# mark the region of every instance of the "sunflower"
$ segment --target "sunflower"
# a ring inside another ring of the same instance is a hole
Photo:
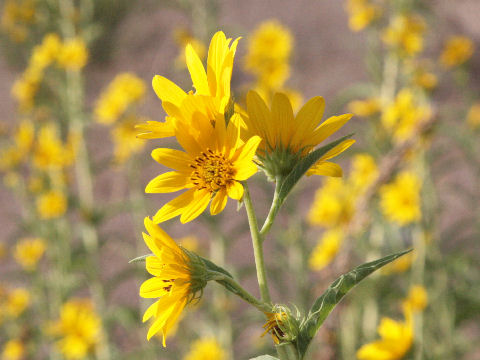
[[[155,319],[148,332],[147,336],[148,340],[161,330],[163,337],[163,346],[166,347],[166,335],[178,321],[179,317],[186,305],[194,299],[198,298],[197,294],[202,291],[207,282],[205,266],[196,255],[178,246],[172,238],[148,218],[145,218],[145,226],[149,234],[143,233],[144,241],[154,254],[146,258],[146,269],[154,277],[147,280],[140,286],[140,296],[146,298],[160,298],[147,309],[143,317],[143,323],[151,318]]]
[[[239,38],[232,42],[232,39],[227,39],[223,32],[219,31],[213,36],[209,47],[206,71],[200,59],[192,45],[188,44],[185,50],[186,63],[195,89],[195,96],[199,96],[206,100],[211,109],[214,114],[224,114],[228,111],[231,97],[230,92],[230,84],[235,53]],[[149,139],[173,136],[175,131],[171,119],[174,118],[183,101],[188,94],[174,83],[162,76],[157,75],[153,78],[152,85],[157,95],[162,100],[162,105],[167,115],[165,122],[149,121],[145,124],[138,125],[137,128],[142,132],[137,135],[141,138]]]
[[[175,170],[160,175],[150,181],[146,188],[146,193],[165,193],[178,191],[184,189],[188,190],[162,207],[156,214],[153,219],[156,224],[180,215],[182,224],[191,221],[203,212],[211,201],[210,211],[213,216],[219,213],[225,208],[228,197],[237,200],[241,200],[244,189],[240,182],[247,179],[257,172],[257,167],[252,159],[261,140],[258,136],[253,136],[244,143],[240,138],[240,129],[238,125],[238,115],[234,115],[226,126],[224,119],[219,119],[212,127],[212,120],[206,115],[199,111],[194,111],[189,119],[194,119],[189,126],[183,121],[175,121],[176,127],[175,134],[178,141],[185,151],[163,148],[154,149],[152,156],[157,162]],[[194,109],[194,107],[184,104],[181,109]],[[188,97],[194,100],[193,96]]]
[[[292,106],[288,97],[282,93],[276,93],[273,98],[271,111],[256,91],[250,91],[247,95],[247,113],[243,118],[246,128],[245,135],[249,137],[256,135],[261,137],[262,139],[257,151],[262,166],[270,177],[285,176],[290,172],[300,159],[304,157],[324,140],[342,127],[353,115],[347,114],[331,117],[319,124],[324,112],[325,104],[324,99],[318,96],[311,99],[302,107],[296,116],[294,116]],[[344,151],[356,141],[352,140],[345,140],[333,148],[321,157],[315,165],[311,167],[307,175],[321,175],[338,177],[342,176],[341,166],[327,161]]]

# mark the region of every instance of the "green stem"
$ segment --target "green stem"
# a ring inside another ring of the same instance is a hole
[[[269,231],[274,222],[274,220],[283,202],[281,198],[280,200],[279,193],[279,186],[281,179],[277,177],[276,181],[276,185],[273,199],[271,207],[265,222],[260,231],[260,235],[262,236],[262,242],[264,241],[265,237],[265,236]]]
[[[262,243],[262,237],[259,231],[257,219],[255,213],[249,192],[248,186],[246,182],[242,185],[244,185],[244,196],[243,198],[247,214],[251,234],[254,253],[257,276],[259,286],[262,300],[264,302],[270,303],[271,301],[267,283],[267,278],[265,268],[264,257]]]
[[[280,360],[300,360],[299,356],[298,358],[298,353],[294,345],[290,343],[285,343],[287,344],[283,344],[276,346],[277,354],[278,355]]]

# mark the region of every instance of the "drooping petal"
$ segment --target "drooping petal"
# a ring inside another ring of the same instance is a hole
[[[161,208],[157,212],[153,218],[153,222],[158,223],[156,224],[166,221],[183,213],[187,206],[193,201],[194,197],[195,189],[190,189],[184,193],[167,203]]]
[[[229,184],[228,184],[227,188],[228,196],[236,200],[241,200],[243,196],[244,190],[243,185],[240,183],[236,181],[234,181]]]
[[[222,189],[217,192],[215,196],[212,200],[210,208],[211,215],[216,215],[223,211],[227,203],[228,198],[226,190]]]
[[[182,214],[180,219],[181,223],[186,223],[194,219],[200,215],[204,211],[208,205],[211,198],[210,192],[203,190],[196,190],[194,194],[194,198],[193,199],[188,206],[186,206]]]
[[[306,174],[308,176],[314,175],[318,175],[334,177],[341,177],[343,176],[343,172],[341,167],[337,164],[330,162],[325,162],[320,162],[316,164],[309,169]]]

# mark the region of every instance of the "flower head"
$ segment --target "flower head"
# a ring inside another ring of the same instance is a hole
[[[172,238],[148,218],[145,218],[145,224],[148,234],[143,234],[145,242],[154,255],[146,258],[146,268],[149,273],[154,276],[143,283],[140,288],[140,296],[146,298],[160,298],[147,309],[143,317],[144,322],[153,317],[154,321],[149,330],[147,336],[148,340],[160,330],[163,336],[163,346],[166,346],[166,337],[178,320],[180,315],[187,304],[198,297],[207,283],[205,266],[198,256],[178,246]]]
[[[57,218],[63,215],[67,210],[68,205],[67,200],[65,196],[61,191],[57,190],[52,190],[39,196],[36,203],[37,207],[37,211],[39,215],[42,219],[52,219]]]
[[[63,304],[60,313],[60,319],[54,323],[48,328],[51,335],[60,337],[56,344],[57,347],[67,360],[71,360],[84,359],[99,341],[99,337],[101,326],[101,320],[94,310],[91,300],[85,299],[73,299]]]
[[[305,156],[324,140],[342,127],[353,116],[349,114],[331,117],[320,124],[321,119],[323,115],[325,103],[322,97],[315,97],[309,100],[300,110],[295,117],[290,101],[286,95],[280,93],[274,94],[271,111],[261,97],[255,91],[250,91],[247,95],[247,116],[243,116],[246,126],[246,136],[259,136],[263,139],[258,147],[257,154],[261,161],[261,165],[271,178],[288,175],[299,160]],[[308,171],[307,175],[342,176],[342,169],[338,165],[327,161],[345,150],[354,143],[354,140],[345,140],[323,155],[313,167]]]
[[[349,15],[349,26],[351,30],[357,32],[363,30],[377,18],[381,15],[381,8],[377,5],[368,0],[348,0],[346,7],[346,9]]]
[[[15,339],[14,340],[10,340],[6,342],[3,348],[2,355],[2,360],[18,360],[23,359],[25,352],[25,347],[21,340]]]
[[[412,56],[422,51],[423,47],[423,34],[426,27],[424,19],[420,15],[414,14],[402,14],[393,18],[389,26],[385,31],[382,39],[387,45],[391,46],[404,55]]]
[[[474,45],[471,39],[464,36],[451,36],[447,41],[445,45],[442,53],[440,59],[441,64],[446,68],[450,68],[461,65],[471,58],[474,51]]]
[[[30,304],[31,300],[31,294],[27,289],[23,288],[15,288],[15,289],[8,291],[6,295],[6,300],[4,305],[5,307],[5,313],[13,317],[17,317],[21,315],[27,308]]]
[[[318,271],[330,264],[337,254],[343,241],[344,234],[342,230],[338,228],[334,229],[328,230],[322,235],[322,237],[317,245],[314,249],[309,259],[309,265],[312,270]]]
[[[231,103],[230,84],[232,74],[233,64],[235,54],[238,40],[227,39],[223,32],[219,31],[213,36],[209,46],[206,71],[198,55],[191,44],[186,45],[185,53],[187,65],[195,90],[194,96],[198,96],[204,100],[213,116],[215,118],[228,112]],[[166,122],[151,121],[136,127],[142,132],[137,136],[147,139],[169,137],[175,134],[174,127],[171,119],[175,117],[188,94],[171,81],[161,76],[157,75],[153,78],[152,85],[157,95],[162,101],[162,106],[167,114]]]
[[[152,153],[152,157],[160,163],[175,170],[160,175],[150,181],[146,188],[146,193],[164,193],[187,189],[183,194],[163,206],[153,218],[154,222],[159,223],[180,215],[181,222],[185,223],[192,220],[201,214],[211,201],[210,211],[213,216],[219,213],[225,208],[228,197],[237,200],[242,198],[244,189],[241,183],[256,173],[257,168],[253,160],[257,147],[261,139],[257,136],[252,137],[244,143],[240,140],[240,129],[236,123],[235,116],[225,126],[225,121],[221,118],[213,127],[210,118],[199,112],[195,111],[189,118],[194,119],[190,126],[181,121],[176,122],[177,126],[175,132],[178,141],[185,151],[163,148],[155,149]],[[181,109],[189,109],[188,103]],[[196,101],[191,95],[188,99]]]
[[[380,206],[385,217],[389,220],[395,222],[401,226],[404,226],[421,219],[421,209],[420,198],[421,182],[419,178],[412,172],[405,171],[397,175],[393,182],[382,186],[380,189]]]
[[[38,262],[41,258],[45,251],[46,247],[46,243],[44,239],[40,238],[26,238],[21,240],[15,245],[14,257],[17,262],[21,265],[23,269],[30,271],[34,270]]]
[[[415,285],[410,288],[407,298],[404,300],[403,305],[406,311],[423,311],[426,307],[428,303],[428,295],[426,290],[423,286],[419,285]]]
[[[202,338],[197,340],[192,343],[190,351],[184,356],[183,360],[226,360],[227,358],[226,353],[215,338]]]
[[[71,70],[76,71],[81,70],[87,63],[89,54],[88,53],[88,49],[83,39],[79,38],[73,38],[71,39],[67,39],[63,44],[58,55],[57,61],[59,65],[63,68],[67,70]]]

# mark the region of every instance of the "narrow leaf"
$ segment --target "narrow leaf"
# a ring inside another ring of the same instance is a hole
[[[295,185],[316,162],[325,154],[330,150],[343,141],[351,137],[354,134],[350,134],[328,144],[311,152],[301,160],[297,164],[278,186],[280,187],[278,195],[282,202],[283,202],[292,189]]]
[[[315,302],[311,308],[305,321],[302,325],[297,340],[297,349],[302,357],[305,355],[310,342],[316,334],[318,330],[330,313],[346,294],[356,285],[365,278],[376,270],[395,260],[405,254],[413,250],[411,249],[397,253],[392,254],[382,258],[359,266],[347,273],[342,275],[333,282],[329,287]]]
[[[128,264],[133,263],[146,261],[146,258],[152,256],[156,256],[153,254],[145,254],[147,255],[143,255],[130,260]]]

